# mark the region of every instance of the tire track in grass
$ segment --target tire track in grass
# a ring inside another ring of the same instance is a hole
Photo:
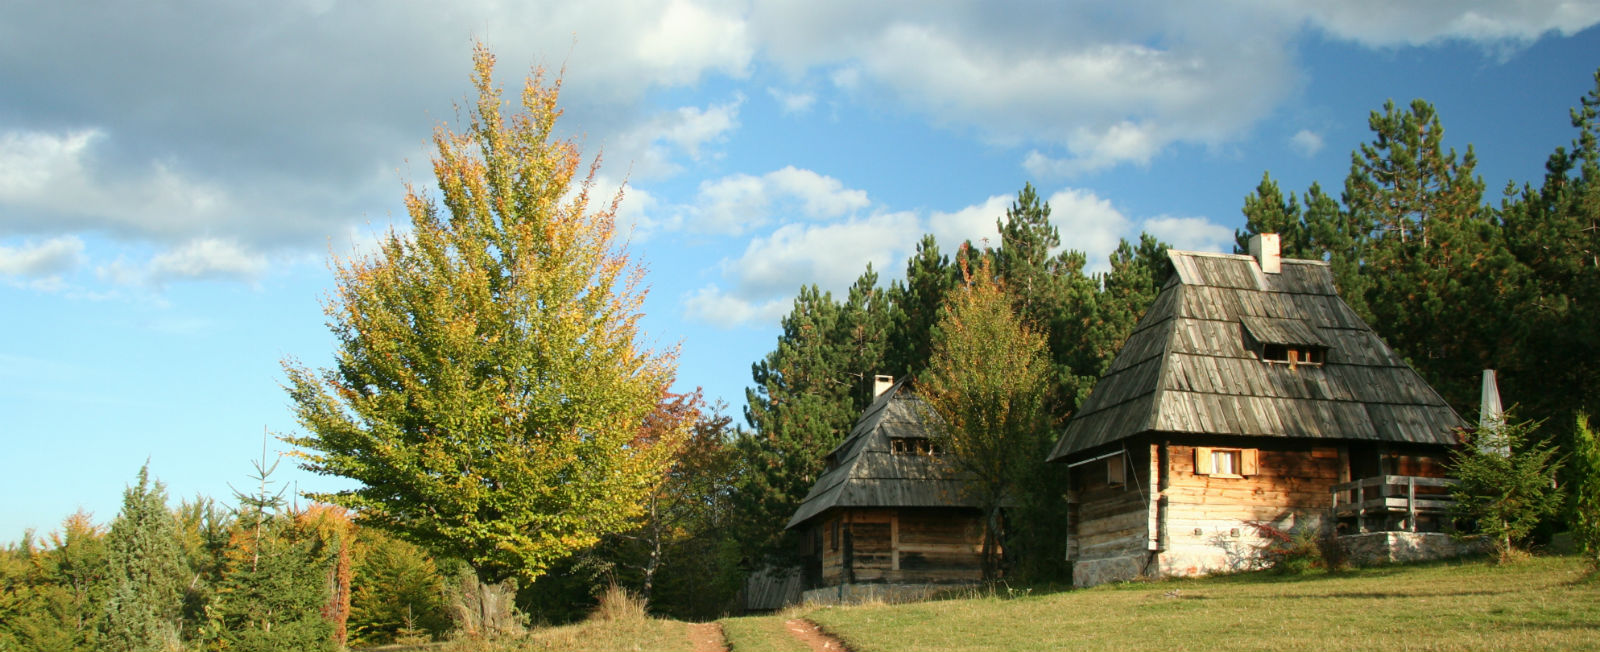
[[[814,622],[807,619],[798,618],[789,620],[784,624],[791,635],[803,642],[814,652],[849,652],[849,648],[844,645],[841,641],[825,632]]]
[[[692,647],[694,652],[728,652],[728,648],[721,624],[714,622],[707,623],[688,623],[687,628]]]

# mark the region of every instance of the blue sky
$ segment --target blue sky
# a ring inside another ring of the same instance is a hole
[[[1600,66],[1600,6],[1593,2],[1154,2],[1131,6],[1054,2],[995,3],[658,1],[389,3],[33,2],[8,2],[0,33],[0,496],[0,540],[15,540],[26,527],[47,531],[80,507],[109,522],[126,484],[146,460],[174,496],[226,496],[243,485],[265,434],[292,432],[280,360],[327,365],[333,346],[319,303],[332,287],[326,259],[362,246],[401,213],[402,182],[428,183],[428,136],[466,96],[472,44],[480,39],[499,55],[499,79],[515,88],[531,65],[565,70],[563,126],[590,154],[603,149],[602,186],[628,184],[621,215],[631,226],[631,253],[649,268],[646,332],[656,347],[679,347],[679,388],[703,387],[738,416],[751,364],[774,346],[778,320],[803,282],[840,292],[871,262],[888,283],[923,232],[949,245],[990,235],[1008,200],[1030,180],[1050,200],[1066,246],[1086,251],[1099,267],[1116,241],[1147,230],[1184,249],[1226,249],[1244,197],[1268,170],[1290,191],[1317,181],[1337,195],[1354,148],[1368,139],[1367,115],[1388,100],[1428,99],[1440,109],[1450,147],[1475,146],[1492,202],[1507,181],[1537,181],[1548,153],[1574,136],[1566,118]],[[343,486],[283,464],[275,478],[309,491]]]

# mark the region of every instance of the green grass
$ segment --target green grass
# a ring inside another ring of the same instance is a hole
[[[1477,561],[1369,569],[1333,575],[1284,576],[1260,573],[1201,579],[1130,583],[1085,590],[1007,599],[994,597],[911,604],[810,609],[806,614],[857,652],[895,651],[1033,650],[1458,650],[1513,649],[1600,650],[1600,582],[1587,578],[1580,559],[1550,556],[1499,566]]]
[[[730,652],[809,652],[809,648],[802,642],[791,635],[785,627],[786,620],[793,616],[779,615],[776,616],[727,618],[720,621]]]

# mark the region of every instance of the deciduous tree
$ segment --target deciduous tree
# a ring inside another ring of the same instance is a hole
[[[359,488],[311,497],[355,510],[362,521],[471,565],[484,581],[537,578],[551,563],[594,545],[604,535],[631,526],[670,458],[671,445],[643,445],[640,427],[673,380],[673,355],[648,349],[639,343],[643,275],[616,239],[614,216],[620,194],[596,209],[589,203],[599,159],[580,177],[581,158],[575,143],[555,137],[559,83],[547,84],[536,71],[521,93],[521,113],[504,116],[501,92],[490,80],[495,57],[479,46],[472,79],[477,95],[463,133],[441,126],[434,136],[438,199],[416,186],[406,190],[410,232],[389,231],[375,255],[334,261],[338,288],[325,307],[338,342],[335,368],[318,371],[287,361],[288,390],[305,435],[285,438],[303,450],[305,469],[358,481]]]
[[[932,411],[927,420],[950,468],[969,477],[965,488],[982,508],[986,525],[982,549],[984,580],[996,580],[1002,505],[1015,498],[1016,489],[1032,468],[1041,465],[1051,438],[1045,400],[1049,390],[1050,364],[1044,338],[1025,323],[1013,310],[1010,299],[993,277],[987,261],[981,258],[977,270],[966,275],[965,285],[952,293],[947,299],[934,341],[931,360],[916,389]]]

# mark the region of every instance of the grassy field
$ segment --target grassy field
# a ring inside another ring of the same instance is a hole
[[[1573,557],[1550,557],[1497,566],[1480,561],[1369,569],[1333,575],[1285,576],[1261,573],[1202,579],[1131,583],[1039,596],[954,600],[910,605],[812,609],[807,615],[857,652],[937,650],[1319,650],[1600,650],[1600,583],[1586,577],[1581,563]]]
[[[1600,650],[1600,581],[1587,575],[1581,560],[1571,556],[1535,558],[1501,566],[1480,560],[1294,576],[1259,573],[1199,579],[1130,583],[1042,595],[978,597],[913,604],[798,608],[773,616],[729,618],[720,621],[731,652],[800,652],[808,648],[788,634],[783,622],[796,616],[812,619],[856,652],[899,651],[1036,650]],[[446,650],[691,650],[685,623],[644,617],[641,612],[534,631],[522,640],[489,644],[460,642],[442,647]]]

